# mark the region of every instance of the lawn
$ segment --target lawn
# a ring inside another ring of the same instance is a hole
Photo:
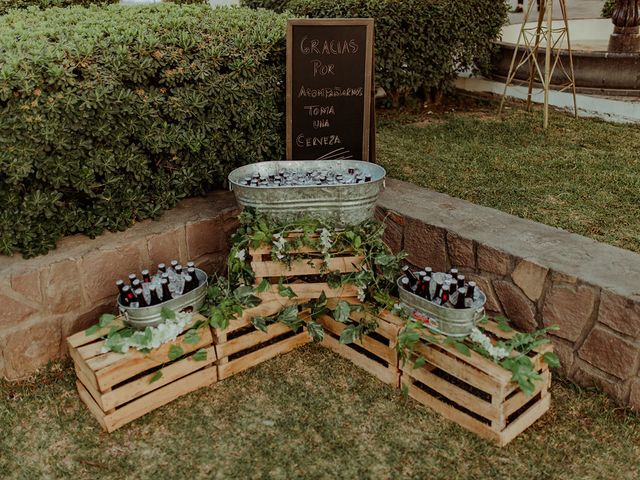
[[[5,478],[236,478],[313,479],[317,478],[516,479],[636,479],[640,466],[640,416],[616,407],[601,393],[580,390],[570,384],[555,382],[552,408],[541,420],[505,448],[497,448],[438,416],[412,400],[404,400],[397,389],[390,388],[326,349],[310,345],[182,398],[110,434],[103,433],[78,398],[75,390],[73,369],[69,363],[56,363],[26,383],[0,382],[0,477]]]
[[[542,130],[542,119],[540,110],[528,113],[523,108],[510,108],[502,121],[497,116],[497,107],[494,103],[467,104],[462,111],[427,112],[379,115],[377,142],[377,161],[386,168],[390,176],[521,217],[554,226],[623,248],[640,253],[640,128],[636,125],[617,125],[593,119],[576,119],[564,113],[552,112],[549,130]]]

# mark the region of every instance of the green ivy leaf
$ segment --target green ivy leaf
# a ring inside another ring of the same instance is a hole
[[[554,352],[547,352],[543,354],[543,359],[547,365],[548,365],[553,368],[557,368],[561,366],[559,358]]]
[[[309,334],[313,340],[313,341],[317,343],[322,341],[324,337],[325,332],[323,326],[317,322],[313,321],[307,322],[307,327]]]
[[[336,307],[333,312],[333,317],[336,321],[341,323],[345,323],[349,321],[349,316],[351,312],[351,307],[349,303],[344,300],[340,300],[336,305]]]
[[[265,333],[269,332],[268,331],[267,319],[264,317],[260,316],[256,316],[251,318],[251,322],[255,328]]]
[[[453,345],[456,350],[466,356],[471,356],[471,352],[468,346],[463,343],[458,341],[455,342],[453,342]]]
[[[282,278],[281,278],[279,283],[278,284],[278,292],[280,296],[287,298],[293,298],[297,297],[297,295],[290,287],[286,286],[282,283]]]
[[[426,360],[422,357],[418,357],[414,363],[413,368],[413,369],[417,369],[425,365],[426,364]]]
[[[177,359],[184,355],[184,351],[182,347],[178,345],[171,345],[171,346],[168,353],[168,359],[172,361]]]
[[[172,310],[166,307],[162,307],[161,310],[161,318],[164,320],[174,320],[176,317],[176,313]]]
[[[188,330],[184,338],[184,342],[188,344],[195,344],[199,342],[200,340],[200,336],[198,335],[196,330],[192,328],[192,329]]]
[[[269,288],[270,284],[269,282],[265,277],[256,288],[256,292],[258,293],[262,293],[266,291]]]
[[[105,313],[100,316],[98,324],[100,328],[103,328],[109,325],[115,318],[116,317],[112,314]]]
[[[502,331],[509,332],[513,331],[513,328],[509,325],[509,321],[506,317],[502,316],[494,318],[496,319],[498,328]]]
[[[349,344],[353,343],[357,340],[359,336],[359,332],[357,326],[353,325],[348,325],[342,332],[340,336],[340,344]]]
[[[161,370],[156,371],[151,377],[149,381],[149,384],[151,384],[159,380],[163,377],[163,374]]]
[[[288,326],[292,331],[296,332],[300,329],[304,322],[298,317],[298,305],[292,305],[283,309],[280,313],[277,318],[278,321]]]
[[[192,357],[194,361],[203,361],[207,360],[207,356],[208,354],[206,349],[204,348],[200,348],[202,349],[197,350]]]
[[[90,336],[94,334],[99,330],[99,326],[98,324],[94,324],[85,330],[85,334],[86,336]]]

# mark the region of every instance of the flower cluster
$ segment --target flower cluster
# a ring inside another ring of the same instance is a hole
[[[286,245],[286,241],[279,232],[273,235],[273,242],[272,242],[274,250],[273,250],[277,258],[281,261],[285,256],[283,250]]]
[[[357,297],[359,301],[364,302],[366,298],[366,287],[360,286],[358,286],[357,291]]]
[[[192,319],[192,313],[182,312],[176,314],[175,319],[169,319],[162,323],[156,327],[148,327],[143,331],[137,331],[129,336],[114,335],[106,340],[101,350],[102,353],[113,351],[120,353],[126,353],[130,348],[134,348],[138,350],[151,349],[157,348],[161,345],[174,340],[180,335]]]
[[[243,250],[239,250],[235,255],[235,258],[241,261],[242,262],[244,262],[246,258],[246,254],[245,249],[241,249]]]
[[[484,334],[477,328],[473,328],[471,332],[470,338],[473,342],[478,344],[491,356],[494,361],[499,361],[509,355],[509,351],[504,348],[495,346],[491,341],[489,337]]]
[[[331,233],[325,228],[324,227],[321,231],[320,236],[320,243],[322,247],[322,253],[326,255],[329,251],[332,246],[331,235]]]

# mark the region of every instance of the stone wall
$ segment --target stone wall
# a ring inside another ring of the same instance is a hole
[[[395,180],[387,180],[387,188],[381,198],[377,213],[387,224],[386,241],[394,250],[405,249],[410,262],[418,266],[430,266],[442,270],[456,266],[469,278],[475,280],[487,296],[487,308],[493,312],[505,314],[519,329],[530,330],[555,323],[561,327],[551,338],[562,363],[562,373],[580,385],[599,387],[621,403],[640,410],[640,255],[561,230],[519,218]]]
[[[44,256],[26,260],[19,256],[9,257],[0,256],[0,377],[15,379],[25,376],[50,360],[58,358],[66,353],[66,337],[96,322],[100,314],[114,310],[115,280],[128,274],[175,258],[182,262],[193,259],[199,267],[210,273],[224,269],[228,247],[228,237],[236,227],[237,208],[233,196],[226,192],[217,192],[205,198],[185,200],[176,208],[164,214],[159,221],[144,221],[121,233],[106,233],[93,240],[81,235],[68,237],[59,242],[57,249]]]

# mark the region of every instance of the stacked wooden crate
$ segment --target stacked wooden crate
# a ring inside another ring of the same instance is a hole
[[[527,396],[512,379],[511,372],[473,351],[468,355],[459,351],[452,345],[427,343],[423,342],[414,350],[415,356],[401,366],[402,373],[401,385],[405,385],[410,396],[466,429],[501,446],[505,445],[531,425],[549,409],[551,396],[549,389],[551,382],[551,373],[543,358],[544,353],[552,351],[550,343],[532,351],[529,356],[536,372],[543,378],[535,384],[535,390],[531,396]],[[506,332],[498,328],[495,322],[489,321],[482,327],[494,340],[511,338],[516,332]],[[419,355],[427,362],[423,366],[412,368]]]
[[[125,326],[120,316],[109,325],[91,334],[81,331],[67,338],[68,345],[77,377],[76,385],[81,398],[104,429],[110,432],[155,409],[183,395],[216,382],[218,378],[215,363],[217,358],[212,335],[205,318],[200,315],[194,315],[191,322],[177,339],[147,353],[132,349],[123,354],[114,352],[103,353],[104,337],[113,329],[120,332]],[[205,323],[197,330],[197,341],[193,343],[193,337],[185,341],[185,332],[200,320]],[[169,359],[169,353],[172,347],[179,347],[182,352],[179,358]],[[195,352],[202,349],[207,353],[195,356]]]

